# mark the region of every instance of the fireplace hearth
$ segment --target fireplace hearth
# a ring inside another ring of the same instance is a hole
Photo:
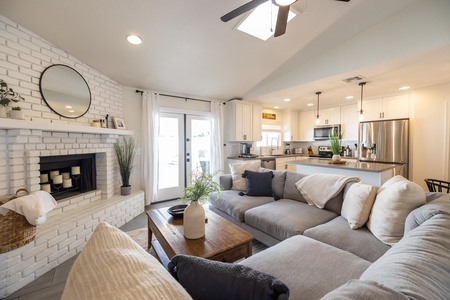
[[[49,192],[58,201],[73,196],[91,191],[96,189],[96,154],[76,154],[74,155],[44,156],[40,156],[40,189]]]

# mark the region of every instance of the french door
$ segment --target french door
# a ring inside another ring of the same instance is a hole
[[[175,199],[181,196],[184,188],[189,182],[189,175],[194,171],[209,172],[211,155],[210,140],[210,116],[200,116],[175,113],[160,113],[160,120],[159,147],[159,160],[158,169],[159,173],[158,186],[158,201],[162,201],[171,199]]]

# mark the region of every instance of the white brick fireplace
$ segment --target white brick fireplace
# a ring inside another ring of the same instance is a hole
[[[41,156],[47,156],[94,153],[96,157],[97,175],[97,186],[96,190],[58,201],[57,208],[47,215],[47,222],[37,227],[37,233],[35,241],[17,249],[0,255],[0,298],[7,296],[33,281],[53,268],[80,252],[90,237],[96,225],[101,221],[105,221],[115,226],[120,227],[144,211],[144,195],[142,191],[136,191],[129,196],[118,196],[120,183],[118,172],[115,168],[114,144],[121,135],[129,135],[133,132],[76,125],[66,125],[4,119],[0,119],[0,185],[0,189],[6,190],[12,195],[17,189],[26,187],[30,192],[40,190],[39,161]]]

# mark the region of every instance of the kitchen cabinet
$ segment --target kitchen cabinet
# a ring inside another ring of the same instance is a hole
[[[312,141],[314,140],[313,135],[313,129],[315,125],[316,115],[315,116],[315,111],[303,111],[299,113],[299,140],[302,141]]]
[[[287,109],[283,111],[283,141],[289,142],[290,141],[296,141],[300,140],[299,133],[299,113],[291,110]]]
[[[343,140],[352,140],[357,141],[358,139],[359,114],[358,107],[357,103],[352,105],[341,106],[341,121],[342,119],[341,126],[341,130],[343,133]]]
[[[283,170],[294,171],[295,169],[295,165],[290,164],[286,164],[287,161],[295,161],[296,159],[297,158],[293,156],[291,157],[276,158],[275,162],[276,164],[275,169],[278,170]]]
[[[369,121],[382,119],[386,119],[409,118],[409,94],[391,96],[373,100],[363,101],[363,107],[364,121]],[[358,107],[358,112],[361,108],[359,102]]]
[[[331,107],[333,108],[328,108],[319,110],[319,117],[320,123],[317,125],[323,125],[340,124],[341,122],[340,107]]]
[[[225,130],[226,136],[226,141],[253,141],[261,139],[261,107],[256,105],[233,101],[235,102],[228,102],[225,108],[225,117],[227,129]]]

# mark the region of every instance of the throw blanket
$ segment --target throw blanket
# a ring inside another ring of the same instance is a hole
[[[53,197],[47,192],[43,191],[38,191],[26,196],[24,196],[11,200],[0,207],[0,213],[5,216],[10,210],[14,211],[19,214],[24,215],[29,223],[32,225],[40,225],[45,223],[46,219],[46,214],[52,210],[56,207],[57,203]]]
[[[323,209],[327,202],[338,194],[345,186],[349,182],[357,182],[361,180],[357,177],[349,177],[340,175],[328,174],[312,174],[301,179],[297,182],[295,184],[297,188],[300,192],[309,205],[314,205],[319,208]]]

